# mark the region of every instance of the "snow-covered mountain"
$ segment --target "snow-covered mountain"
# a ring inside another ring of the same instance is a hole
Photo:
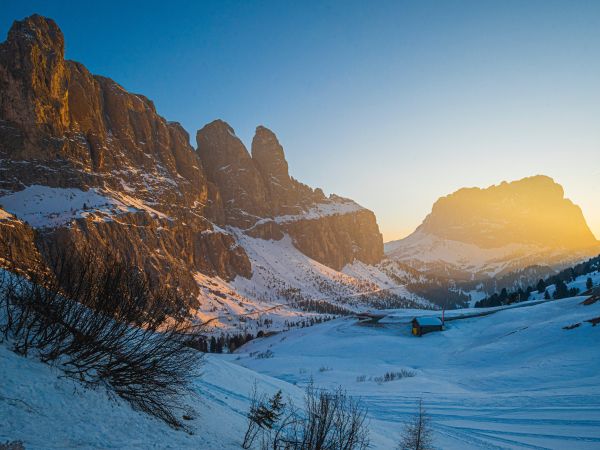
[[[438,200],[433,206],[432,211],[414,233],[404,239],[384,244],[387,258],[407,264],[420,271],[433,276],[451,277],[457,280],[469,280],[500,276],[532,265],[562,266],[600,253],[600,245],[587,225],[580,208],[564,197],[564,190],[548,176],[536,176],[483,189],[475,188],[462,189]]]

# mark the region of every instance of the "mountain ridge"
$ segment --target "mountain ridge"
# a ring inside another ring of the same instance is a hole
[[[197,132],[198,149],[192,148],[187,130],[159,115],[152,101],[142,94],[132,94],[109,78],[90,73],[82,64],[64,59],[64,36],[55,21],[34,15],[14,23],[0,49],[0,202],[9,214],[0,214],[0,238],[13,266],[25,270],[36,257],[44,258],[54,248],[82,249],[89,246],[109,252],[142,268],[152,279],[179,286],[189,296],[192,306],[204,302],[204,286],[198,282],[197,274],[230,282],[239,277],[250,279],[256,269],[237,236],[239,231],[260,239],[282,241],[287,234],[295,248],[317,262],[337,271],[356,260],[376,264],[383,256],[383,240],[373,213],[336,195],[326,197],[320,189],[313,189],[289,177],[284,151],[275,134],[263,126],[258,126],[250,154],[228,123],[218,119]],[[21,243],[14,236],[23,236]]]

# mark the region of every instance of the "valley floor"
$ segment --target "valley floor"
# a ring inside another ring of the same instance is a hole
[[[403,422],[415,412],[418,399],[422,398],[432,420],[436,444],[440,448],[600,448],[600,329],[584,321],[600,316],[600,302],[589,306],[581,305],[581,297],[500,311],[492,315],[448,322],[446,331],[417,338],[410,335],[410,312],[400,312],[393,322],[377,326],[358,325],[352,320],[339,321],[248,344],[243,350],[250,352],[272,350],[273,359],[253,359],[246,355],[239,362],[253,370],[296,384],[304,384],[312,376],[316,385],[331,388],[341,383],[351,394],[361,398],[372,418],[373,442],[377,448],[393,448],[399,437]],[[402,369],[412,370],[416,376],[378,384],[373,378]],[[562,327],[581,322],[579,327],[569,330]]]
[[[16,355],[0,345],[0,441],[22,440],[27,449],[66,448],[169,448],[238,449],[245,427],[245,417],[253,384],[268,394],[280,389],[298,405],[302,405],[303,387],[312,378],[318,387],[333,388],[341,385],[368,407],[373,449],[394,449],[405,422],[415,412],[418,399],[422,398],[432,420],[436,449],[510,448],[591,449],[600,447],[600,327],[593,327],[587,320],[600,316],[600,302],[587,306],[581,304],[582,297],[568,299],[501,311],[492,315],[448,322],[446,331],[417,338],[410,335],[409,321],[413,311],[397,311],[388,323],[377,326],[358,325],[353,319],[342,319],[253,341],[232,355],[207,355],[202,376],[195,384],[196,397],[189,399],[198,412],[189,423],[193,434],[171,430],[160,422],[134,411],[122,400],[110,396],[105,389],[87,390],[45,365]],[[387,382],[377,382],[374,378],[402,369],[413,372],[414,376]],[[432,311],[415,311],[416,315],[432,315]],[[563,327],[578,323],[578,327],[568,330]]]

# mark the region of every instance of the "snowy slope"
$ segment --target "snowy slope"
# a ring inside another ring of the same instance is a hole
[[[253,277],[249,280],[239,276],[231,283],[217,277],[195,274],[200,290],[196,315],[199,320],[208,321],[215,331],[250,332],[255,334],[268,321],[270,330],[285,328],[285,323],[296,323],[317,315],[317,311],[306,309],[306,301],[319,301],[339,305],[348,310],[357,310],[369,307],[366,297],[372,294],[376,296],[403,297],[428,305],[428,303],[407,291],[403,286],[393,282],[378,269],[356,262],[341,272],[330,268],[306,256],[295,247],[288,236],[278,242],[253,238],[236,228],[221,229],[215,225],[213,229],[225,233],[231,233],[248,254],[252,265]],[[89,217],[95,221],[112,221],[120,214],[144,211],[155,217],[167,217],[133,195],[130,188],[123,191],[93,188],[86,191],[74,188],[56,188],[34,184],[20,191],[9,193],[0,197],[0,220],[15,216],[35,228],[52,228],[69,225],[75,219]],[[272,219],[279,223],[353,213],[363,207],[350,200],[334,197],[329,202],[315,205],[303,214],[296,216],[282,216]]]
[[[493,276],[520,265],[522,261],[527,261],[533,255],[547,252],[547,249],[530,245],[512,244],[496,248],[481,248],[473,244],[446,239],[418,230],[406,238],[385,244],[385,252],[387,257],[394,260],[410,263],[419,268],[439,264],[452,265],[457,269],[468,273]]]
[[[231,357],[223,355],[219,357],[207,356],[202,368],[203,376],[194,384],[195,396],[189,400],[195,408],[194,420],[186,422],[193,434],[173,430],[163,423],[142,413],[132,410],[128,403],[113,395],[103,388],[94,390],[83,388],[78,382],[60,376],[60,372],[42,363],[16,355],[0,344],[0,443],[10,440],[22,440],[27,450],[86,448],[91,449],[121,448],[126,449],[239,449],[243,434],[250,393],[255,381],[260,390],[271,394],[280,388],[300,403],[302,392],[294,386],[258,374],[231,363]]]
[[[395,282],[379,269],[357,261],[348,265],[341,271],[337,271],[310,258],[297,249],[288,235],[278,241],[250,237],[238,229],[228,228],[236,240],[245,250],[251,262],[253,273],[250,279],[239,276],[230,283],[219,278],[196,274],[195,278],[201,288],[198,308],[194,314],[204,322],[209,321],[215,332],[241,330],[254,333],[265,328],[261,325],[266,319],[271,322],[268,330],[281,330],[287,328],[285,323],[296,322],[319,315],[308,307],[311,300],[341,307],[350,311],[360,311],[373,308],[374,303],[384,299],[397,302],[401,301],[411,306],[431,307],[431,303],[411,293],[402,285]]]
[[[399,311],[392,322],[378,327],[357,325],[353,319],[341,320],[252,342],[240,349],[240,364],[259,372],[301,385],[313,377],[317,385],[332,388],[340,383],[369,407],[375,448],[393,448],[401,429],[399,424],[414,412],[417,399],[422,398],[432,417],[437,448],[449,449],[494,448],[512,448],[591,449],[600,447],[600,327],[593,327],[587,320],[600,316],[600,302],[587,306],[581,305],[582,297],[507,309],[492,315],[448,322],[446,331],[417,338],[411,336],[409,321],[412,315],[427,314],[421,311]],[[412,370],[416,376],[379,384],[373,380],[387,371]],[[249,358],[248,353],[268,349],[274,353],[273,359],[259,360]],[[578,323],[579,327],[569,330],[562,328]],[[454,313],[465,314],[467,310]]]
[[[165,217],[165,215],[153,209],[137,199],[124,194],[108,190],[90,189],[86,191],[75,188],[55,188],[38,185],[31,185],[22,190],[0,197],[0,203],[4,210],[12,214],[35,228],[56,227],[66,225],[74,219],[93,214],[104,220],[110,220],[111,216],[127,212],[145,211],[159,217]]]
[[[233,355],[207,355],[200,378],[194,382],[195,397],[190,400],[197,412],[188,423],[193,434],[172,430],[160,422],[131,409],[128,404],[110,394],[103,388],[92,390],[82,388],[77,382],[60,377],[60,372],[36,361],[18,356],[0,346],[0,440],[23,440],[27,449],[114,448],[239,449],[252,387],[255,381],[259,390],[270,393],[280,389],[297,404],[302,404],[302,387],[312,377],[317,386],[332,388],[341,385],[368,407],[372,449],[393,449],[399,437],[403,422],[414,413],[417,399],[422,398],[433,422],[436,449],[592,449],[600,447],[600,385],[597,374],[600,367],[600,326],[593,327],[587,320],[600,316],[600,302],[584,307],[580,297],[504,309],[492,315],[448,322],[446,331],[418,338],[410,336],[408,321],[413,314],[430,314],[419,310],[394,312],[390,322],[378,327],[359,325],[352,319],[339,319],[328,323],[252,341]],[[399,369],[414,371],[414,376],[388,382],[377,382],[374,378]],[[255,352],[273,351],[273,358],[258,359]],[[458,314],[482,311],[453,311]],[[580,323],[572,330],[563,327]]]

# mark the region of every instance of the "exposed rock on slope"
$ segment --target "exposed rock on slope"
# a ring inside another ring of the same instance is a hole
[[[413,234],[404,239],[386,244],[386,254],[393,259],[410,263],[415,267],[446,274],[453,271],[462,271],[466,277],[494,275],[536,264],[562,263],[596,254],[600,251],[600,245],[588,227],[580,209],[564,196],[563,188],[547,176],[535,176],[509,183],[505,182],[485,189],[473,188],[462,189],[437,201],[434,205],[431,212]]]
[[[33,230],[24,223],[13,216],[0,209],[0,268],[5,267],[12,271],[19,273],[25,273],[34,268],[38,267],[41,261],[41,257],[37,249],[35,242],[35,234]]]
[[[194,298],[199,292],[196,273],[220,277],[224,280],[252,276],[251,261],[231,230],[238,229],[265,239],[282,239],[287,232],[299,250],[336,270],[355,260],[377,262],[383,254],[382,240],[373,214],[352,202],[311,189],[290,177],[282,148],[273,132],[258,126],[250,155],[231,127],[223,121],[214,121],[197,132],[198,152],[189,143],[189,135],[180,125],[159,116],[152,101],[143,96],[129,93],[111,79],[91,74],[82,64],[64,59],[64,37],[54,21],[35,15],[14,24],[0,50],[0,205],[16,217],[2,217],[0,233],[12,258],[24,267],[32,253],[69,242],[80,248],[86,245],[104,248],[141,266],[155,278],[179,284]]]
[[[285,215],[301,213],[305,209],[315,203],[325,202],[324,193],[319,189],[314,190],[290,177],[283,149],[274,133],[263,126],[258,126],[252,142],[252,158],[262,176],[269,195],[272,215]]]

